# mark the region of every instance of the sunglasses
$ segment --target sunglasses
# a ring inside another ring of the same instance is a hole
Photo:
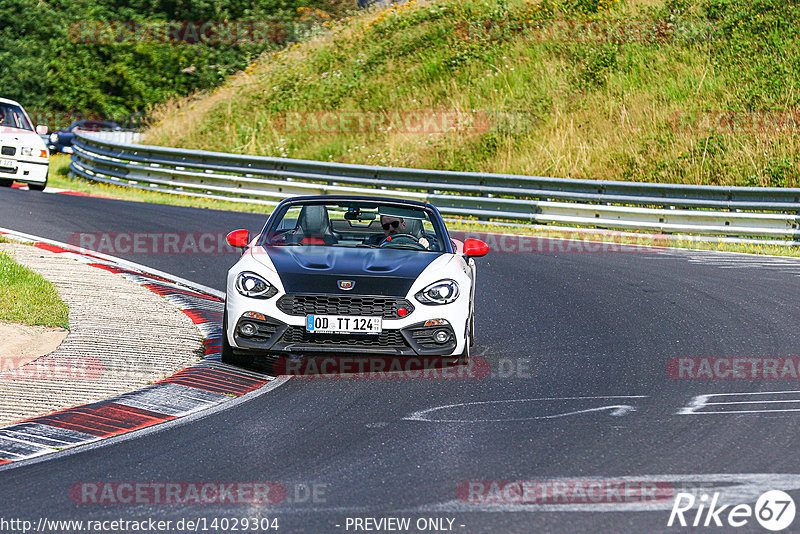
[[[382,224],[383,231],[387,231],[391,228],[397,229],[400,225],[400,221],[390,221],[392,222]]]

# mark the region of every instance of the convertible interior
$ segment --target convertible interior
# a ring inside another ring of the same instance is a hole
[[[378,208],[369,209],[355,208],[331,210],[325,205],[306,205],[299,209],[288,212],[284,217],[270,239],[270,244],[297,245],[327,245],[388,247],[393,245],[387,240],[381,225],[380,215],[383,215]],[[406,227],[401,233],[411,235],[416,239],[425,238],[429,244],[427,248],[415,245],[414,239],[397,240],[394,246],[398,248],[419,248],[423,250],[439,250],[436,234],[429,222],[426,226],[427,218],[424,212],[420,212],[418,217],[402,217]]]

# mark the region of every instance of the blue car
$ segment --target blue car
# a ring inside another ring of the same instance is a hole
[[[91,120],[80,120],[74,122],[64,129],[58,130],[50,134],[49,139],[48,147],[51,153],[59,152],[72,153],[72,144],[76,131],[99,132],[97,131],[122,131],[121,126],[111,121]]]

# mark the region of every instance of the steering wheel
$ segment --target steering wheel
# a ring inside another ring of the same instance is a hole
[[[385,237],[379,245],[380,248],[385,248],[390,247],[395,244],[401,245],[402,246],[411,245],[420,250],[427,250],[427,248],[419,242],[417,238],[411,234],[405,233],[400,233]]]

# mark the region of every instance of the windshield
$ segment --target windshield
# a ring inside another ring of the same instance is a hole
[[[441,252],[445,250],[441,233],[434,221],[435,214],[417,206],[381,204],[361,201],[347,202],[291,204],[280,208],[266,232],[261,244],[267,246],[318,246],[396,248],[412,250]]]
[[[31,124],[28,120],[23,110],[20,106],[6,103],[0,103],[0,127],[8,127],[32,131],[34,130]]]

